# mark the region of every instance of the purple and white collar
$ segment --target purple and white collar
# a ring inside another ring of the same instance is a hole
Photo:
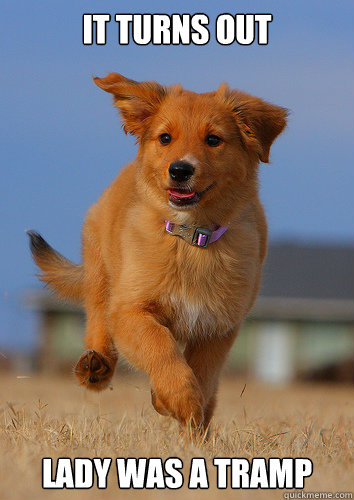
[[[201,248],[207,248],[211,242],[212,243],[216,241],[227,231],[228,227],[222,226],[218,226],[213,230],[201,227],[193,226],[185,226],[187,225],[173,223],[165,219],[165,227],[166,231],[172,235],[181,237],[183,239],[193,246],[197,246]]]

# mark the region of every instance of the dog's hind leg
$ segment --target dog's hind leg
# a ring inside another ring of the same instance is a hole
[[[104,389],[108,386],[113,375],[118,358],[118,353],[108,329],[106,319],[107,297],[108,293],[104,267],[98,246],[94,245],[91,240],[91,243],[84,246],[85,291],[86,327],[85,345],[87,349],[81,356],[75,367],[74,372],[81,385],[85,386],[89,389],[98,391]]]
[[[237,335],[238,327],[235,330],[223,336],[219,336],[203,339],[203,341],[197,340],[187,344],[184,354],[188,364],[192,369],[198,381],[203,394],[205,403],[204,410],[204,417],[203,426],[204,432],[208,427],[211,419],[213,415],[216,404],[216,395],[218,387],[218,381],[221,370],[228,353]]]

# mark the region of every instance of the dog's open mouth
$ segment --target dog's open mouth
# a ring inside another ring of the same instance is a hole
[[[173,205],[181,207],[194,205],[198,203],[203,195],[213,186],[210,186],[201,192],[197,192],[189,189],[178,188],[172,188],[168,189],[169,196],[169,200]]]

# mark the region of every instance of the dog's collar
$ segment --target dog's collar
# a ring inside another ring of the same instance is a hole
[[[207,248],[211,242],[212,243],[216,241],[227,231],[228,227],[222,226],[218,226],[213,230],[201,227],[195,226],[185,226],[187,225],[173,223],[165,219],[165,227],[166,231],[172,235],[179,236],[193,246],[197,246],[201,248]]]

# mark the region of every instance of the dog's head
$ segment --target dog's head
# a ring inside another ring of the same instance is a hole
[[[200,94],[184,90],[179,84],[168,88],[154,82],[136,82],[113,72],[104,78],[94,78],[95,84],[113,95],[115,104],[121,112],[125,132],[135,135],[139,144],[138,163],[138,184],[141,194],[156,206],[164,210],[166,215],[180,214],[195,220],[201,219],[218,222],[238,205],[247,201],[255,195],[257,188],[257,166],[260,161],[268,163],[271,144],[285,127],[287,112],[284,108],[267,103],[261,99],[236,90],[231,90],[223,83],[216,92]]]

